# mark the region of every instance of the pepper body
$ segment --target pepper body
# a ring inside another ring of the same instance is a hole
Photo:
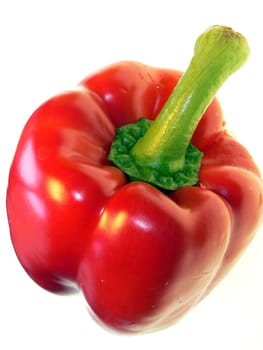
[[[150,67],[137,62],[119,62],[85,79],[74,89],[51,98],[35,111],[23,130],[10,171],[7,199],[7,208],[12,241],[19,260],[31,278],[44,288],[53,292],[71,293],[81,288],[94,316],[106,326],[114,330],[128,332],[142,332],[160,329],[174,323],[209,293],[231,268],[253,237],[262,217],[262,184],[259,170],[247,150],[228,134],[220,106],[216,98],[210,104],[199,123],[191,141],[203,154],[198,185],[187,186],[174,191],[163,192],[151,185],[140,181],[129,182],[126,176],[107,159],[116,128],[136,121],[143,117],[154,120],[181,76],[181,72]]]

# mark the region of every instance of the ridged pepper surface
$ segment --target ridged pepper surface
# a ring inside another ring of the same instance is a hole
[[[218,100],[214,97],[216,91],[230,74],[241,66],[248,55],[248,47],[243,37],[229,28],[216,26],[209,29],[198,38],[193,59],[185,74],[175,70],[155,68],[136,62],[127,61],[114,64],[85,79],[75,88],[50,98],[35,111],[23,129],[11,167],[7,195],[7,209],[12,242],[19,261],[32,279],[45,289],[57,293],[69,293],[81,289],[94,316],[107,327],[113,330],[127,332],[148,332],[166,327],[174,323],[208,294],[233,266],[253,237],[262,218],[262,183],[259,171],[249,152],[228,133]],[[178,126],[180,135],[186,130],[187,137],[174,135]],[[198,166],[192,170],[192,157]]]

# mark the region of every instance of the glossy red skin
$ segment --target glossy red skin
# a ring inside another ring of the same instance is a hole
[[[128,183],[124,174],[107,160],[107,155],[117,127],[137,120],[143,117],[154,119],[181,76],[180,72],[150,67],[136,62],[122,62],[111,66],[82,81],[76,89],[53,97],[33,113],[22,133],[11,168],[7,196],[7,208],[12,240],[18,258],[30,277],[44,288],[53,292],[71,292],[80,287],[92,311],[98,321],[113,330],[127,332],[147,332],[163,328],[173,324],[210,292],[229,270],[254,236],[262,215],[262,184],[258,168],[247,151],[225,131],[221,109],[216,99],[212,102],[197,127],[192,141],[204,154],[200,171],[200,181],[197,186],[187,187],[164,194],[149,184],[140,182]]]

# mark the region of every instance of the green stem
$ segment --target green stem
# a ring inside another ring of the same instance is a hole
[[[166,103],[156,119],[143,137],[139,139],[131,150],[131,154],[135,161],[138,165],[156,170],[160,173],[166,175],[173,174],[184,166],[186,152],[191,140],[193,134],[202,115],[220,87],[229,76],[243,65],[249,56],[249,48],[246,40],[241,34],[234,31],[231,28],[222,26],[213,26],[199,36],[196,42],[194,50],[194,55],[187,70],[180,80]]]

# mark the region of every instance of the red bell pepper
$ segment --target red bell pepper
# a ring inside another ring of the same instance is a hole
[[[198,37],[190,67],[183,75],[177,71],[150,67],[137,62],[123,62],[115,64],[83,80],[76,88],[53,97],[43,104],[34,112],[22,132],[10,171],[7,195],[7,209],[13,246],[22,265],[33,280],[48,291],[65,293],[81,289],[93,314],[103,324],[113,330],[127,332],[146,332],[170,326],[207,295],[231,268],[253,237],[262,217],[262,183],[259,170],[247,150],[228,134],[219,103],[214,96],[224,80],[245,62],[250,52],[245,37],[227,27],[213,26]]]

